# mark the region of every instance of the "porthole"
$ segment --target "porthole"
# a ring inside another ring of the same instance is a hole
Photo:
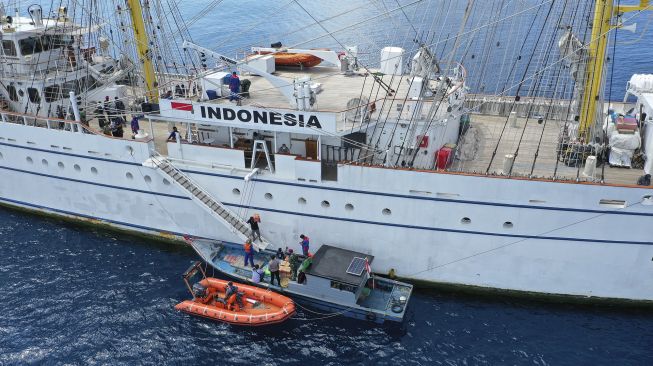
[[[47,166],[48,166],[48,161],[46,159],[42,159],[42,165]]]
[[[170,182],[166,179],[164,178],[162,181],[164,185],[170,185]]]
[[[32,164],[33,162],[32,158],[31,157],[27,157],[26,160],[28,163]]]
[[[58,162],[58,166],[60,169],[64,169],[65,167],[64,163],[62,162]]]
[[[391,213],[392,213],[390,209],[386,208],[385,208],[382,210],[382,214],[385,215],[391,215]]]
[[[513,227],[513,223],[509,221],[507,221],[503,223],[503,227],[507,229],[509,229]]]
[[[150,183],[152,180],[150,176],[149,175],[145,175],[144,178],[144,179],[146,183]]]
[[[98,174],[98,172],[96,168],[94,167],[92,167],[91,170],[92,173],[96,175]]]
[[[74,165],[74,170],[78,172],[82,170],[81,169],[79,165],[77,164]]]
[[[266,193],[264,196],[266,199],[271,200],[273,199],[273,195],[269,193]]]
[[[326,208],[330,207],[330,203],[328,201],[324,200],[323,202],[322,200],[321,206],[325,208]]]
[[[240,195],[241,193],[241,192],[238,188],[234,188],[232,191],[233,194],[236,195]]]
[[[461,220],[461,223],[464,224],[469,224],[471,223],[471,219],[467,217],[463,217]]]
[[[133,180],[133,174],[129,172],[126,173],[126,178],[131,180],[132,178]]]
[[[301,197],[298,199],[298,203],[304,205],[308,202],[307,201],[305,198]]]
[[[353,211],[354,209],[354,205],[350,203],[348,203],[345,205],[345,209],[348,211]]]
[[[4,158],[3,157],[3,155],[0,151],[0,159]]]
[[[642,204],[645,205],[653,205],[653,195],[646,195],[642,197]],[[0,156],[1,158],[1,154]]]

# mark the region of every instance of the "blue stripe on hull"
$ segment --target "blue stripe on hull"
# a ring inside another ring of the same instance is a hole
[[[288,182],[276,181],[258,178],[252,178],[262,183],[292,186],[304,188],[352,193],[379,196],[409,199],[477,205],[501,207],[520,208],[539,210],[591,213],[617,215],[646,216],[653,217],[653,213],[639,212],[627,212],[616,210],[599,210],[559,207],[527,205],[466,200],[417,196],[371,191],[367,191],[344,188],[311,185],[292,182]],[[139,163],[123,161],[118,160],[94,157],[62,152],[4,143],[0,143],[0,145],[61,155],[72,156],[80,158],[110,162],[135,166],[143,166]],[[225,178],[229,179],[242,180],[242,177],[184,169],[183,172]]]
[[[323,219],[355,223],[403,228],[417,230],[422,230],[463,234],[524,239],[567,241],[597,243],[620,244],[653,245],[653,242],[596,239],[530,235],[500,233],[464,230],[436,227],[430,227],[393,223],[388,223],[313,214],[295,212],[262,207],[250,206],[243,205],[224,202],[223,204],[230,207],[245,208],[290,215]],[[5,169],[28,174],[42,176],[53,179],[57,179],[98,186],[135,192],[162,196],[166,197],[190,200],[188,197],[129,188],[73,179],[1,166],[0,169]],[[77,216],[141,228],[140,226],[131,224],[116,222],[112,220],[75,213],[13,200],[8,198],[0,197],[0,199],[10,202],[15,202],[19,204],[57,212],[61,212],[70,215]],[[148,230],[160,231],[159,229],[145,228]]]

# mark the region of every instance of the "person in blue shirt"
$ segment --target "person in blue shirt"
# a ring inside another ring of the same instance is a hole
[[[171,132],[167,139],[167,141],[177,141],[177,137],[179,134],[177,127],[175,126]]]
[[[229,100],[231,101],[235,100],[239,100],[240,85],[241,83],[239,78],[236,72],[234,71],[231,76],[230,80],[229,81],[229,88],[231,92],[230,95]]]

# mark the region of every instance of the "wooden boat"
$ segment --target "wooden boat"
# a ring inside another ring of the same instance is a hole
[[[281,286],[272,285],[264,281],[257,283],[251,283],[252,269],[244,264],[244,254],[242,246],[201,239],[186,238],[189,243],[202,259],[222,274],[241,282],[272,290],[279,291],[308,306],[329,312],[329,316],[344,316],[379,323],[390,322],[402,322],[404,318],[413,287],[409,284],[373,275],[369,266],[375,258],[370,255],[323,244],[311,258],[300,257],[303,262],[298,268],[303,274],[294,279],[290,272],[289,262],[282,261],[280,267]],[[274,251],[266,250],[254,254],[254,262],[265,270]]]
[[[291,66],[307,68],[312,67],[319,65],[322,61],[322,59],[316,56],[308,54],[300,53],[277,52],[273,54],[275,61],[275,65],[285,67]],[[271,52],[259,52],[259,54],[268,54]]]
[[[232,324],[247,326],[259,326],[280,323],[290,318],[295,312],[295,303],[286,296],[257,287],[236,283],[232,283],[238,288],[237,299],[232,308],[228,308],[225,299],[226,288],[229,281],[215,278],[207,277],[201,267],[201,262],[197,261],[183,275],[186,285],[193,296],[192,300],[186,300],[176,305],[175,309],[194,315]],[[189,280],[201,271],[203,279],[191,286]]]

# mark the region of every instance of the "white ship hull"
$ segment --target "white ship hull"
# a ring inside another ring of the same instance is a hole
[[[254,211],[262,214],[262,234],[273,242],[298,249],[298,234],[310,235],[313,252],[321,244],[331,244],[376,255],[373,271],[385,273],[393,268],[398,276],[421,281],[553,294],[651,301],[653,297],[653,205],[643,197],[653,195],[653,189],[589,184],[577,184],[340,165],[337,182],[317,182],[288,180],[261,175],[246,187],[242,174],[225,169],[178,165],[204,188],[234,211],[246,217]],[[0,133],[0,166],[3,178],[0,182],[0,200],[7,205],[105,223],[130,230],[163,236],[187,234],[237,243],[237,237],[188,197],[188,193],[171,184],[166,184],[154,169],[141,166],[149,157],[148,143],[3,123]],[[599,206],[601,199],[625,201],[625,208]],[[251,201],[242,198],[253,183]],[[243,192],[236,196],[234,188]]]

